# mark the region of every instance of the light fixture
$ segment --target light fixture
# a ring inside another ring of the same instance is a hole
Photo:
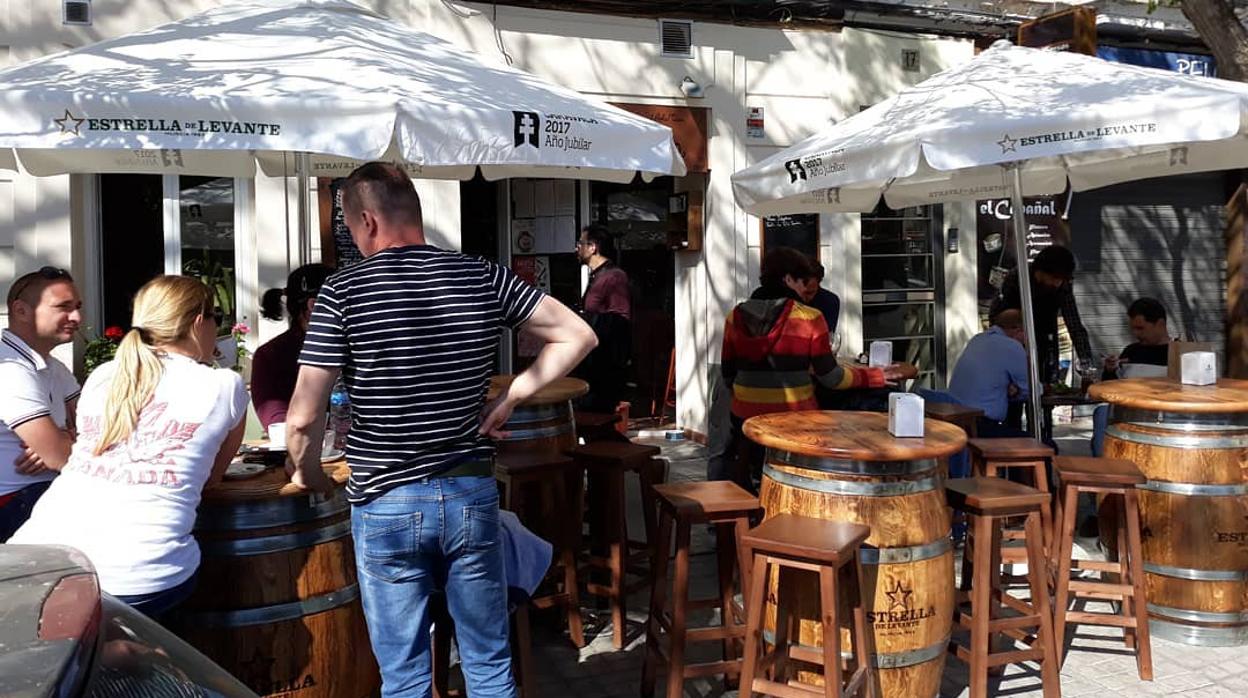
[[[704,97],[702,85],[686,74],[681,81],[679,86],[682,93],[688,98],[700,98]]]

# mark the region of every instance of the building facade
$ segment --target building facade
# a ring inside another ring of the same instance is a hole
[[[682,179],[624,184],[419,181],[432,242],[499,258],[530,274],[534,265],[549,271],[543,282],[558,296],[576,301],[581,275],[568,246],[522,249],[516,239],[549,196],[558,217],[574,216],[576,227],[599,220],[630,241],[620,255],[631,263],[653,326],[670,325],[643,348],[664,372],[674,346],[677,422],[704,434],[711,376],[716,375],[723,317],[754,285],[766,236],[763,224],[734,206],[729,179],[733,172],[942,69],[968,59],[975,49],[969,40],[867,30],[744,26],[696,21],[665,45],[659,20],[428,0],[398,3],[379,0],[369,4],[392,18],[481,54],[606,101],[657,113],[696,114],[704,123],[704,166]],[[319,236],[307,254],[296,232],[299,199],[293,178],[263,176],[241,180],[172,175],[77,175],[41,178],[0,171],[0,286],[40,264],[60,264],[75,273],[86,295],[88,323],[95,332],[127,320],[130,294],[153,273],[195,273],[219,287],[220,302],[253,328],[247,342],[254,347],[282,329],[258,318],[258,298],[265,288],[281,286],[290,268],[321,256]],[[191,1],[174,6],[153,0],[91,0],[88,24],[66,23],[69,2],[0,0],[0,61],[7,65],[180,18],[215,4]],[[822,216],[790,243],[810,246],[826,268],[825,284],[844,299],[841,328],[848,351],[860,348],[864,320],[861,216]],[[964,257],[934,256],[943,272],[947,343],[954,348],[973,332],[973,318],[949,318],[948,310],[974,298]],[[690,243],[672,241],[666,229],[675,207],[701,204],[701,222]],[[937,225],[958,227],[961,213],[945,209]],[[314,191],[307,199],[315,231],[320,210]]]
[[[638,403],[660,403],[673,356],[677,423],[705,434],[725,314],[754,288],[763,251],[777,244],[797,246],[817,256],[825,269],[824,285],[841,296],[841,353],[857,353],[872,339],[893,339],[899,356],[918,363],[929,386],[942,387],[964,344],[979,330],[983,273],[990,273],[993,250],[980,202],[871,213],[789,217],[760,221],[734,206],[730,174],[948,67],[970,60],[977,48],[970,38],[922,33],[929,25],[912,21],[911,32],[861,26],[767,22],[748,24],[547,10],[510,3],[491,5],[438,0],[372,0],[364,3],[386,15],[481,55],[673,125],[681,151],[691,164],[689,176],[623,185],[573,181],[419,181],[431,243],[497,258],[571,304],[578,301],[584,278],[568,234],[591,222],[606,224],[621,243],[620,262],[633,278],[638,315],[634,351]],[[50,263],[70,268],[84,289],[88,323],[94,332],[128,320],[130,295],[156,273],[195,273],[214,285],[231,316],[252,326],[246,342],[253,349],[283,328],[257,317],[263,289],[281,286],[289,269],[322,257],[322,236],[304,245],[296,231],[301,198],[293,177],[258,176],[244,180],[175,175],[79,175],[39,178],[0,170],[0,286],[7,286],[16,274]],[[0,0],[0,65],[8,65],[178,19],[218,3],[196,0],[173,5],[155,0]],[[1098,236],[1106,261],[1134,258],[1117,250],[1133,243],[1111,215]],[[304,200],[315,231],[330,209],[319,204],[330,180],[317,180]],[[503,370],[524,364],[524,338],[512,338],[504,352]],[[1111,278],[1100,272],[1079,290],[1104,299]],[[1113,309],[1093,312],[1108,333]],[[1114,293],[1123,297],[1139,290],[1119,284]],[[1103,347],[1115,351],[1116,334]]]

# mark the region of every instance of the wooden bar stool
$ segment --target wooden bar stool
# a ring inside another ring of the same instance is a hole
[[[597,412],[589,412],[577,409],[574,414],[576,434],[587,443],[604,440],[613,441],[627,441],[627,437],[620,432],[621,416],[618,412],[603,413]]]
[[[938,402],[927,400],[924,403],[925,417],[953,424],[963,429],[969,438],[977,438],[977,418],[984,415],[984,410],[951,402]]]
[[[577,554],[581,545],[584,470],[572,457],[556,453],[532,452],[528,453],[501,453],[496,456],[494,475],[500,486],[500,506],[516,514],[523,524],[555,546],[555,557],[547,576],[547,583],[556,591],[535,595],[530,601],[536,609],[561,608],[565,611],[570,638],[578,648],[585,645],[580,606]]]
[[[667,697],[680,698],[684,679],[719,674],[734,677],[740,673],[739,644],[745,633],[745,624],[734,607],[733,570],[737,568],[742,580],[742,591],[746,589],[745,559],[739,555],[740,542],[748,529],[751,518],[762,513],[757,498],[736,484],[724,481],[655,485],[654,490],[659,509],[658,533],[655,539],[649,614],[646,626],[646,653],[643,660],[642,696],[653,695],[659,667],[666,668]],[[699,523],[716,526],[719,596],[707,599],[689,598],[691,528]],[[696,664],[686,663],[685,656],[688,643],[722,641],[722,661]],[[720,626],[688,628],[688,611],[702,608],[719,608]],[[667,596],[668,551],[674,526],[675,530],[675,564],[670,613]]]
[[[858,524],[782,514],[767,520],[743,536],[741,546],[752,562],[746,606],[748,618],[740,685],[742,698],[758,693],[786,698],[810,697],[877,696],[879,692],[871,665],[874,648],[870,629],[867,625],[859,549],[871,533],[871,528]],[[777,586],[775,647],[762,658],[759,653],[764,644],[763,614],[769,583],[769,568],[777,567],[777,577],[787,568],[812,572],[819,576],[822,647],[819,653],[792,643],[797,621],[790,613],[784,584]],[[821,666],[824,685],[818,686],[791,681],[785,682],[759,677],[759,673],[775,667],[777,677],[783,677],[784,664],[793,660]],[[847,594],[852,612],[850,677],[843,680],[839,593]]]
[[[946,482],[946,496],[951,507],[966,513],[970,521],[970,535],[963,564],[962,591],[970,587],[969,598],[959,598],[959,607],[969,601],[970,613],[955,609],[955,623],[971,632],[969,647],[950,641],[950,653],[970,665],[970,698],[986,698],[989,670],[1007,664],[1033,660],[1040,663],[1044,698],[1058,698],[1060,694],[1060,677],[1048,590],[1045,556],[1041,546],[1040,515],[1048,495],[1034,488],[995,477],[974,477]],[[1015,598],[1002,590],[1000,537],[1004,520],[1025,515],[1025,548],[1031,597],[1029,603]],[[998,633],[1028,646],[1024,650],[992,651],[994,637]],[[1001,613],[1006,607],[1020,615],[1003,617]],[[1035,628],[1034,634],[1023,633],[1023,628]]]
[[[1054,466],[1059,479],[1062,497],[1060,504],[1060,538],[1054,563],[1056,571],[1056,629],[1062,660],[1065,656],[1065,631],[1067,623],[1116,626],[1123,628],[1126,647],[1135,649],[1138,675],[1142,680],[1152,680],[1153,676],[1140,530],[1139,510],[1136,486],[1146,483],[1146,478],[1134,463],[1119,459],[1080,457],[1056,457]],[[1111,500],[1118,498],[1116,549],[1118,561],[1072,560],[1078,496],[1082,492],[1099,494]],[[1078,612],[1069,610],[1072,597],[1121,601],[1119,613]],[[1102,573],[1102,581],[1071,580],[1070,571],[1092,570]],[[1112,581],[1104,579],[1107,573],[1118,578]]]
[[[577,447],[568,453],[587,474],[590,490],[590,554],[587,559],[587,568],[608,571],[609,579],[605,585],[588,578],[585,587],[587,593],[607,599],[612,614],[614,647],[621,650],[624,646],[627,596],[648,584],[651,553],[649,542],[655,540],[657,515],[654,502],[653,487],[664,480],[663,464],[654,458],[660,453],[660,448],[624,441],[603,440]],[[628,533],[625,476],[630,473],[638,475],[641,487],[645,541],[631,541]],[[595,547],[607,545],[606,557],[596,553]],[[634,574],[638,579],[630,585],[625,579],[628,574]]]
[[[1049,500],[1043,503],[1040,513],[1045,557],[1051,556],[1054,537],[1053,529],[1052,500],[1050,489],[1050,471],[1054,450],[1037,439],[1021,438],[974,439],[968,440],[968,447],[971,452],[974,476],[999,477],[1005,468],[1018,469],[1027,479],[1030,486],[1050,496]],[[1015,547],[1003,548],[1003,557],[1006,562],[1013,563],[1022,562],[1026,555],[1025,550]],[[1003,534],[1003,540],[1023,540],[1023,531],[1007,529]]]
[[[463,698],[467,693],[449,689],[450,661],[450,645],[454,632],[454,624],[448,609],[445,595],[437,592],[429,600],[429,610],[433,625],[433,636],[431,644],[432,693],[434,698]],[[510,613],[510,642],[512,654],[512,668],[516,683],[519,698],[536,698],[536,675],[533,666],[531,646],[531,631],[529,621],[528,604],[520,603]]]

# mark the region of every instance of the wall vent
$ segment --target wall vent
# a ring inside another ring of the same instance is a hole
[[[69,25],[90,25],[92,21],[90,0],[63,0],[63,23]]]
[[[686,20],[659,19],[661,56],[679,58],[693,58],[692,28],[693,22]]]

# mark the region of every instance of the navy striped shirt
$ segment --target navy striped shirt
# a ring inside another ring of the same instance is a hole
[[[330,277],[323,285],[316,302],[300,358],[300,364],[342,369],[352,406],[352,426],[346,446],[351,472],[347,490],[349,502],[364,503],[396,486],[426,478],[470,458],[486,458],[494,454],[491,442],[477,433],[502,326],[517,327],[531,316],[544,295],[501,265],[426,245],[386,249]]]

